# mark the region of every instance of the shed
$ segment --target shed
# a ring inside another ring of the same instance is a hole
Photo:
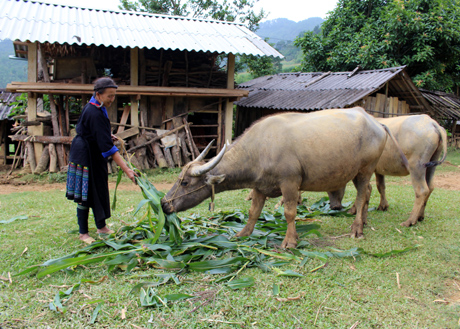
[[[264,116],[284,111],[313,111],[327,109],[361,106],[374,115],[380,117],[387,117],[417,113],[432,113],[431,107],[409,77],[404,66],[375,70],[361,70],[359,66],[354,70],[350,72],[319,72],[297,73],[283,73],[257,78],[239,85],[237,89],[249,91],[249,96],[235,102],[237,106],[236,135],[239,135],[255,121]]]
[[[449,137],[449,144],[458,147],[460,140],[460,98],[454,94],[447,93],[439,91],[431,91],[423,89],[420,89],[421,93],[429,103],[433,110],[435,119],[448,129],[451,134]]]
[[[55,143],[61,169],[66,164],[65,157],[71,139],[70,132],[75,120],[74,109],[83,107],[93,92],[91,84],[96,77],[110,76],[118,83],[117,99],[108,111],[115,132],[124,139],[155,129],[168,130],[186,124],[193,136],[193,140],[199,149],[212,139],[218,139],[214,151],[218,151],[232,135],[233,101],[247,95],[247,91],[234,88],[235,54],[283,57],[277,51],[243,25],[236,23],[134,12],[92,9],[22,0],[2,0],[0,4],[0,39],[14,39],[15,57],[28,59],[28,81],[8,84],[8,90],[28,94],[29,98],[26,121],[29,126],[29,135],[36,136],[34,155],[40,158],[44,143]],[[45,133],[42,122],[37,119],[37,100],[45,94],[52,95],[51,109],[52,137],[38,138]],[[193,124],[184,121],[188,115]],[[190,146],[187,152],[195,153]]]

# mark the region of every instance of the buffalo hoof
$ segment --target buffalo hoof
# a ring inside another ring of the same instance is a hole
[[[363,238],[364,236],[363,231],[363,227],[362,227],[358,224],[353,223],[351,229],[351,237],[354,238]]]
[[[411,220],[410,219],[406,221],[402,223],[401,222],[401,226],[408,227],[412,226],[416,224],[416,221],[415,223]]]
[[[250,236],[252,233],[253,232],[248,229],[244,228],[240,232],[236,234],[236,237],[243,237]]]
[[[331,205],[331,210],[342,210],[343,208],[343,206],[341,205]]]
[[[356,215],[356,208],[354,205],[348,212],[348,214],[355,215]]]
[[[389,205],[379,205],[377,209],[379,211],[387,211],[389,207]]]
[[[420,216],[418,219],[419,222],[422,222],[424,220],[424,216]]]
[[[288,241],[284,240],[281,245],[281,248],[287,249],[288,248],[296,248],[297,246],[297,242],[295,241],[296,242]]]

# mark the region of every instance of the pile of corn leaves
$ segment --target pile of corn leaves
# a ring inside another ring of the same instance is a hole
[[[140,283],[131,290],[140,294],[140,305],[145,306],[166,306],[168,302],[194,297],[189,295],[177,294],[160,297],[153,288],[169,282],[180,284],[184,274],[189,271],[203,272],[209,274],[216,274],[215,283],[223,283],[231,289],[239,289],[254,285],[254,279],[250,277],[235,279],[244,268],[257,267],[264,271],[272,271],[279,276],[287,276],[302,277],[303,275],[290,270],[282,271],[279,267],[293,262],[304,266],[310,258],[317,258],[325,262],[330,258],[339,257],[350,257],[357,258],[367,253],[359,247],[346,250],[332,249],[322,252],[308,250],[309,243],[302,239],[313,234],[320,236],[318,224],[312,223],[297,225],[300,242],[297,249],[285,250],[279,248],[287,228],[282,207],[272,213],[263,211],[252,235],[244,238],[234,237],[244,226],[249,214],[240,210],[230,211],[220,211],[210,218],[197,215],[180,218],[174,213],[168,215],[163,213],[161,206],[161,200],[164,194],[156,189],[141,172],[136,179],[144,197],[135,210],[135,215],[147,205],[145,213],[138,222],[120,227],[115,234],[63,257],[50,260],[42,264],[33,266],[17,274],[22,275],[36,271],[37,278],[41,278],[58,271],[76,271],[79,265],[100,264],[107,267],[109,272],[119,270],[129,272],[154,268],[162,271],[154,276],[155,281]],[[322,215],[336,215],[347,216],[346,209],[341,211],[330,210],[328,198],[323,198],[308,208],[303,205],[298,206],[298,218],[310,218]],[[57,293],[54,302],[50,303],[50,308],[62,312],[62,301],[80,286],[81,282],[67,291]],[[404,252],[410,248],[371,256],[382,257]],[[117,203],[115,191],[113,206]],[[121,178],[120,172],[117,183],[117,187]]]

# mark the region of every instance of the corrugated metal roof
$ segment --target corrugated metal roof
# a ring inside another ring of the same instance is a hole
[[[316,110],[334,108],[343,108],[350,105],[381,88],[387,82],[404,70],[405,66],[386,69],[359,71],[350,77],[351,72],[337,72],[284,73],[268,76],[260,77],[250,81],[240,84],[238,88],[250,90],[248,97],[235,103],[241,107],[270,108],[286,110]]]
[[[13,93],[9,92],[4,89],[0,89],[0,120],[10,119],[8,116],[13,108],[13,106],[9,104],[17,99],[15,98],[20,95],[22,94],[17,93]]]
[[[148,48],[212,52],[223,53],[263,55],[278,57],[284,57],[254,33],[241,24],[227,22],[133,12],[81,8],[73,6],[57,5],[32,1],[20,0],[1,0],[0,5],[0,39],[9,39],[22,41],[77,44],[113,46],[127,48]]]
[[[460,120],[460,98],[454,95],[436,91],[431,91],[420,89],[420,91],[427,101],[428,101],[438,117],[452,119],[456,120]]]

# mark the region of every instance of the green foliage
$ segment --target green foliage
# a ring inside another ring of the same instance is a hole
[[[236,0],[232,1],[204,0],[161,0],[157,1],[147,0],[132,1],[128,0],[121,0],[120,9],[178,16],[186,16],[195,18],[212,19],[233,22],[238,22],[243,24],[253,31],[257,28],[259,23],[267,14],[262,10],[258,13],[254,12],[253,7],[257,0]]]
[[[395,66],[408,65],[407,71],[418,87],[436,90],[453,91],[454,87],[460,85],[460,67],[458,63],[460,56],[460,0],[368,0],[360,1],[352,0],[340,0],[335,10],[331,12],[327,20],[323,23],[321,33],[316,35],[312,32],[308,32],[294,42],[304,51],[304,60],[302,64],[302,71],[351,71],[359,64],[365,69],[379,69]]]
[[[17,96],[15,101],[10,103],[11,107],[12,105],[13,107],[9,114],[9,117],[13,117],[17,115],[20,115],[25,114],[25,110],[27,109],[27,102],[28,98],[26,93],[23,93],[19,96]]]
[[[248,72],[252,74],[253,78],[256,78],[262,76],[268,75],[272,75],[278,73],[282,71],[281,58],[274,58],[266,56],[242,55],[239,58],[239,62],[247,67]]]
[[[0,88],[6,88],[7,84],[13,81],[27,81],[27,60],[13,60],[9,58],[10,55],[14,55],[14,51],[13,42],[7,39],[0,41],[0,66],[1,70],[0,79]]]

